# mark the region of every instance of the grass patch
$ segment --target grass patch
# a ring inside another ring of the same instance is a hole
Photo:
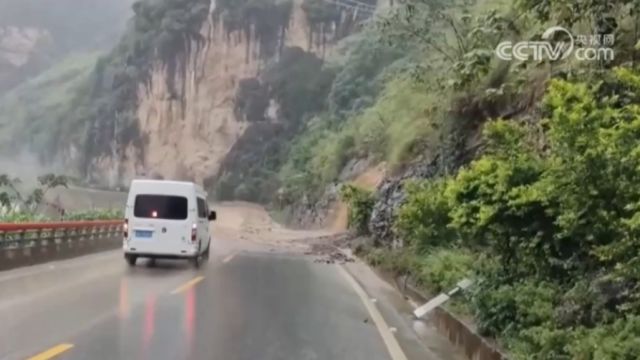
[[[357,249],[356,254],[363,259],[370,265],[383,271],[388,272],[396,276],[409,276],[424,295],[434,296],[442,292],[447,292],[455,287],[460,280],[470,276],[473,267],[474,257],[469,251],[462,249],[434,248],[423,254],[419,254],[407,248],[392,250],[383,248],[364,247]],[[444,305],[446,309],[461,317],[469,318],[472,313],[471,303],[468,297],[463,294],[463,296],[454,298]]]

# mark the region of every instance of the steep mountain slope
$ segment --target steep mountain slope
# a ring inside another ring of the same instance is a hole
[[[23,149],[36,154],[40,154],[42,159],[51,162],[56,162],[56,158],[45,154],[53,152],[60,146],[55,141],[61,137],[57,134],[77,134],[77,128],[83,129],[85,125],[66,121],[65,115],[70,111],[76,91],[87,80],[98,57],[96,53],[82,53],[68,56],[63,60],[40,74],[16,87],[0,98],[0,149],[2,153],[15,153],[17,149]]]
[[[320,0],[250,1],[218,1],[215,5],[207,0],[193,0],[182,2],[168,1],[161,2],[143,1],[134,6],[135,15],[130,29],[113,52],[98,63],[92,86],[95,95],[82,104],[89,112],[72,114],[87,120],[89,127],[83,157],[67,160],[82,163],[84,172],[94,180],[106,181],[110,185],[125,183],[137,175],[192,179],[200,182],[217,176],[224,158],[250,126],[286,127],[285,133],[292,134],[303,121],[303,114],[286,107],[287,85],[285,72],[269,77],[270,69],[275,70],[280,61],[296,57],[292,62],[317,60],[319,65],[337,40],[354,30],[364,17],[349,9],[344,10]],[[239,104],[245,100],[244,86],[253,79],[266,93],[260,101],[266,105],[259,112],[258,119],[248,118]]]
[[[109,1],[91,0],[64,0],[48,3],[36,0],[1,0],[0,5],[0,94],[18,84],[28,77],[36,75],[64,57],[70,52],[94,51],[112,46],[123,30],[133,0],[113,0]]]

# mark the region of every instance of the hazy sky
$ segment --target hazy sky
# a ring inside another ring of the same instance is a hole
[[[72,50],[88,48],[92,49],[109,47],[115,42],[121,33],[125,23],[132,13],[130,9],[134,0],[0,0],[0,27],[7,26],[16,26],[37,27],[47,29],[54,38],[56,48],[63,52]]]

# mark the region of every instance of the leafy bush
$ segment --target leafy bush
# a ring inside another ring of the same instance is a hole
[[[536,359],[561,360],[628,360],[637,359],[640,348],[640,318],[634,315],[618,319],[612,323],[598,326],[594,328],[560,329],[552,327],[538,326],[524,330],[518,337],[510,343],[514,353],[513,358],[517,360],[531,359],[531,354],[536,354]]]
[[[570,352],[573,359],[598,360],[628,360],[637,359],[640,352],[640,318],[637,314],[622,318],[609,325],[602,326],[592,329],[578,329],[578,335],[579,339],[570,345]]]
[[[472,253],[465,249],[445,248],[433,248],[421,254],[417,254],[416,267],[414,272],[420,284],[427,287],[432,293],[447,292],[453,288],[461,279],[468,278],[471,274],[474,261],[474,257]]]
[[[82,211],[72,212],[65,214],[64,220],[69,221],[79,221],[102,220],[118,220],[124,218],[124,214],[121,210],[109,209],[94,209]]]
[[[559,263],[552,263],[552,259],[567,258],[571,256],[570,252],[560,248],[545,246],[553,237],[554,223],[546,211],[547,198],[540,196],[539,181],[543,170],[542,166],[536,158],[526,154],[512,159],[503,159],[490,155],[476,161],[467,169],[460,172],[447,190],[451,212],[451,226],[460,233],[467,245],[478,249],[488,247],[500,260],[505,272],[515,277],[521,274],[536,273],[554,275],[562,274]]]
[[[398,167],[416,154],[416,145],[420,142],[428,142],[434,147],[438,146],[438,133],[432,126],[437,119],[432,117],[430,111],[438,100],[430,94],[427,88],[416,84],[403,76],[387,84],[374,106],[365,110],[362,114],[353,119],[350,124],[353,128],[352,132],[355,139],[355,151],[359,154],[368,154],[380,160],[385,160],[393,167]]]
[[[355,140],[352,134],[345,132],[326,138],[318,143],[314,150],[316,150],[310,164],[312,169],[311,171],[313,175],[318,176],[318,181],[322,184],[328,184],[337,180],[338,176],[346,163],[351,153]]]
[[[396,219],[393,224],[397,234],[420,253],[426,252],[430,247],[453,245],[457,238],[455,231],[448,226],[451,222],[449,215],[451,210],[445,195],[446,182],[442,180],[415,182],[406,184],[406,201],[400,208]]]
[[[395,228],[410,246],[404,251],[412,251],[418,261],[412,265],[412,271],[420,270],[422,282],[431,288],[441,290],[467,269],[474,267],[477,282],[470,300],[482,333],[500,337],[517,359],[567,359],[621,359],[638,357],[638,322],[635,317],[640,310],[638,235],[640,227],[638,180],[640,176],[640,107],[640,71],[630,68],[619,68],[598,76],[590,83],[562,80],[551,80],[543,105],[543,120],[538,126],[496,119],[484,127],[485,154],[453,177],[407,185],[407,198],[395,222]],[[448,268],[458,254],[443,253],[436,248],[454,243],[456,235],[465,252],[479,254],[477,263],[465,257],[458,259],[464,267]]]
[[[369,234],[368,225],[375,200],[372,192],[362,189],[352,185],[345,185],[341,188],[340,193],[342,200],[349,204],[349,208],[348,221],[349,227],[355,230],[359,234]]]
[[[417,267],[417,260],[414,254],[408,251],[404,251],[403,249],[396,250],[392,250],[380,248],[364,248],[362,251],[364,260],[371,265],[392,273],[398,275],[402,275],[415,274]]]
[[[0,209],[2,213],[8,216],[15,216],[19,218],[30,215],[34,215],[37,208],[43,201],[47,192],[52,189],[60,187],[68,187],[68,177],[50,174],[41,175],[37,179],[37,187],[29,189],[30,193],[25,193],[25,189],[21,189],[22,181],[18,178],[12,178],[5,174],[0,174]]]
[[[36,222],[48,220],[45,216],[31,213],[11,211],[8,212],[4,212],[0,213],[0,222],[9,223],[17,223]]]
[[[479,329],[483,334],[492,335],[514,336],[524,329],[536,326],[548,325],[554,318],[554,311],[559,289],[553,284],[528,280],[510,283],[499,277],[488,277],[484,276],[476,286],[472,298]]]

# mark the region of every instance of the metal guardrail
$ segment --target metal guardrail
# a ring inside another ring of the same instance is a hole
[[[122,236],[123,226],[123,220],[116,220],[112,221],[78,221],[56,222],[32,223],[0,223],[0,250],[23,249],[42,247],[64,244],[66,242],[91,242],[104,240],[106,241]]]

